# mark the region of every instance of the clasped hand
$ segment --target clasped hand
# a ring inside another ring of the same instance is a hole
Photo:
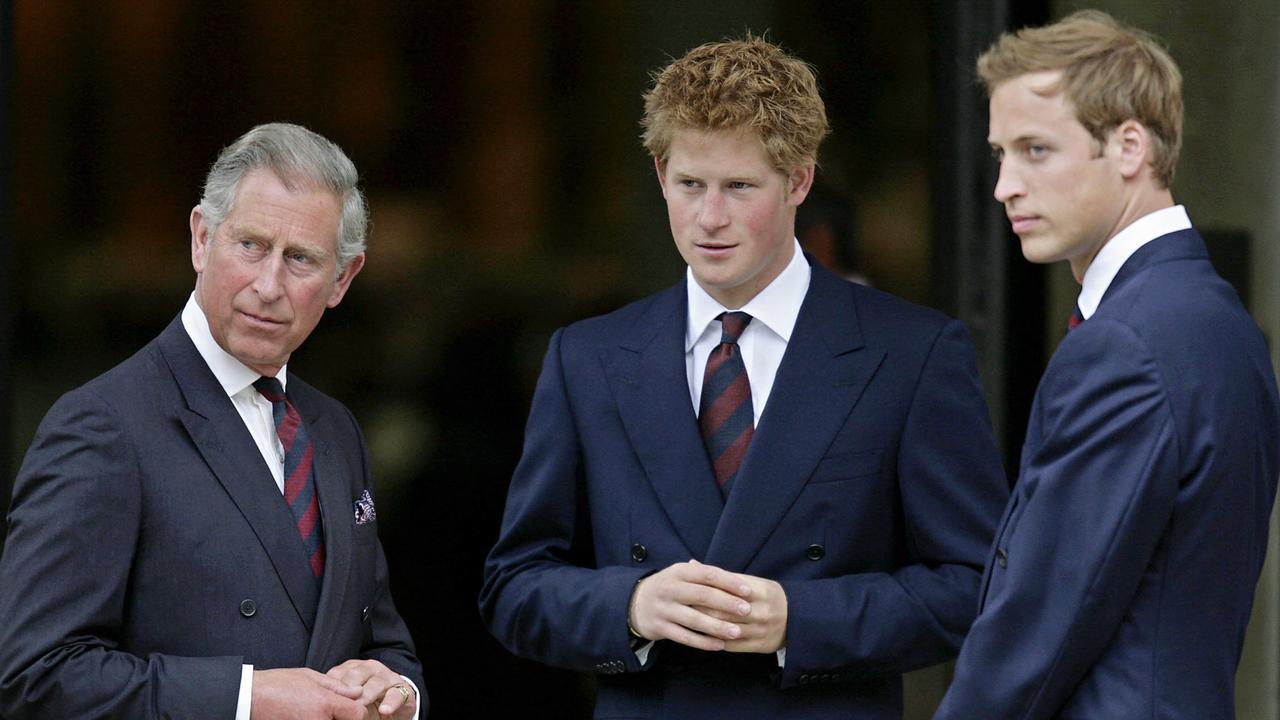
[[[717,567],[691,561],[672,565],[640,581],[633,591],[629,612],[631,627],[644,638],[650,640],[666,639],[700,650],[759,653],[775,652],[785,645],[787,602],[781,585],[775,581],[744,574],[732,573]]]
[[[378,661],[353,659],[336,666],[324,674],[305,668],[291,668],[254,671],[251,716],[254,720],[409,720],[415,712],[417,696],[403,678]],[[400,692],[399,686],[407,687],[407,692]]]

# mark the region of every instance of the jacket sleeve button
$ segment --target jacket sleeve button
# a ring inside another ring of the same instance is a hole
[[[251,599],[243,599],[239,606],[240,615],[247,618],[254,616],[256,613],[256,603]]]
[[[806,548],[805,553],[806,558],[812,561],[817,561],[822,559],[825,555],[825,548],[819,544],[811,544]]]
[[[1003,568],[1007,567],[1008,558],[1006,550],[1003,548],[997,548],[996,553],[996,557],[999,567]]]
[[[630,551],[631,557],[634,562],[640,563],[645,561],[647,557],[647,548],[642,544],[637,543],[632,545]]]

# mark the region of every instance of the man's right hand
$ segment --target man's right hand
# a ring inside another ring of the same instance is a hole
[[[324,674],[305,668],[253,670],[252,700],[250,715],[251,720],[364,720],[366,713],[365,707],[359,701],[362,691],[361,687],[352,687]]]
[[[725,641],[736,639],[741,633],[740,625],[719,619],[707,611],[717,612],[727,616],[747,616],[750,612],[751,606],[744,598],[750,594],[750,588],[738,577],[726,570],[692,561],[674,564],[640,581],[634,588],[629,609],[629,619],[632,628],[648,641],[666,639],[691,647],[708,651],[725,650]]]

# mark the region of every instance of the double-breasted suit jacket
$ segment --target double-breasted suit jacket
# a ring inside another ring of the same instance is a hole
[[[810,285],[754,437],[727,500],[721,498],[700,436],[686,378],[685,339],[687,296],[684,283],[610,314],[578,323],[554,333],[527,420],[524,452],[511,483],[501,535],[487,562],[481,612],[495,636],[513,652],[545,663],[599,674],[596,717],[693,717],[900,718],[902,673],[953,656],[973,617],[982,562],[1007,492],[967,336],[959,323],[880,292],[845,282],[814,264]],[[635,582],[651,572],[688,559],[779,581],[786,592],[789,613],[784,667],[775,655],[706,653],[659,641],[642,664],[631,644],[627,624],[628,604]]]
[[[322,672],[349,658],[374,658],[423,687],[412,641],[388,594],[386,562],[372,522],[356,523],[355,503],[372,490],[364,442],[347,408],[292,376],[287,389],[313,440],[315,472],[327,556],[322,584],[316,584],[288,508],[242,419],[177,319],[156,339],[118,367],[60,398],[43,421],[17,477],[0,574],[0,714],[9,718],[230,718],[235,716],[242,663],[259,669],[306,666]]]

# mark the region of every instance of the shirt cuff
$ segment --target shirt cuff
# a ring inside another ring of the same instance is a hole
[[[251,701],[252,697],[253,671],[253,666],[249,664],[243,664],[242,669],[240,688],[237,704],[235,720],[250,720]]]
[[[634,652],[641,666],[645,665],[649,654],[655,643],[655,641],[646,641],[641,646],[634,648]]]
[[[420,716],[421,706],[421,693],[415,683],[406,676],[401,675],[402,679],[414,690],[415,710],[411,720],[418,720]]]

